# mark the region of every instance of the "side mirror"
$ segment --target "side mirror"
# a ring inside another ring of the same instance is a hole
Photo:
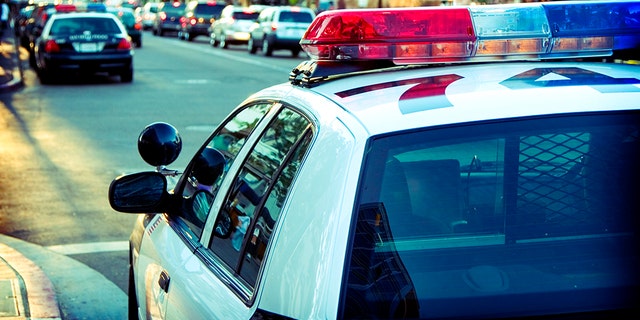
[[[121,176],[112,181],[109,188],[109,201],[112,208],[117,211],[128,213],[151,213],[167,211],[168,206],[167,201],[170,196],[167,190],[167,180],[163,174],[156,172],[141,172],[133,174]]]
[[[169,124],[162,122],[157,122],[149,125],[141,132],[138,141],[138,151],[144,161],[153,166],[165,166],[171,163],[177,159],[181,151],[182,145],[182,141],[177,129]]]

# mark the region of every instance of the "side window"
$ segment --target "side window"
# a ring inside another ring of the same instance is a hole
[[[216,236],[212,238],[209,249],[233,271],[240,274],[241,278],[252,288],[255,284],[262,261],[275,224],[280,213],[290,186],[311,140],[310,122],[297,112],[285,108],[262,135],[245,162],[243,168],[237,176],[218,218],[227,219],[229,227],[224,233],[216,224]]]
[[[204,147],[192,160],[181,186],[183,198],[190,199],[196,191],[201,190],[208,192],[210,203],[201,210],[193,210],[191,204],[187,200],[181,218],[199,238],[213,200],[217,193],[220,183],[226,175],[227,170],[234,160],[245,142],[247,137],[273,104],[269,103],[252,105],[240,111],[215,132]]]

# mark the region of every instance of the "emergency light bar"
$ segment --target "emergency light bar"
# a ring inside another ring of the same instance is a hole
[[[610,56],[614,50],[640,49],[640,1],[568,1],[567,2],[459,7],[430,7],[410,8],[333,10],[320,13],[309,27],[300,42],[301,47],[315,61],[344,61],[389,60],[397,64],[432,63],[467,61],[510,60],[581,57]]]

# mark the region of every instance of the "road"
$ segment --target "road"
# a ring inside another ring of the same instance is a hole
[[[205,37],[196,38],[192,43],[172,37],[156,37],[148,32],[143,35],[143,47],[136,50],[134,61],[135,72],[133,84],[120,84],[117,77],[98,76],[71,80],[52,85],[41,86],[33,70],[25,70],[25,88],[17,92],[0,95],[0,142],[0,233],[26,241],[65,255],[98,271],[125,293],[127,285],[127,240],[136,216],[114,212],[108,204],[107,193],[109,182],[119,174],[153,169],[138,156],[136,143],[140,131],[147,125],[156,121],[170,122],[179,130],[183,139],[183,153],[171,167],[181,170],[204,140],[231,110],[252,93],[270,85],[286,81],[290,70],[305,58],[292,58],[287,51],[275,52],[273,57],[248,54],[245,46],[232,46],[227,50],[211,47]],[[61,305],[63,314],[71,314],[66,305]]]

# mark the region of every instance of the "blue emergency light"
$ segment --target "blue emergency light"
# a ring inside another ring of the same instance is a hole
[[[308,29],[300,42],[303,49],[314,61],[345,61],[388,60],[398,64],[433,63],[464,61],[515,60],[609,56],[616,50],[640,49],[640,1],[566,1],[566,2],[458,7],[436,7],[338,10],[326,11],[318,15]]]

